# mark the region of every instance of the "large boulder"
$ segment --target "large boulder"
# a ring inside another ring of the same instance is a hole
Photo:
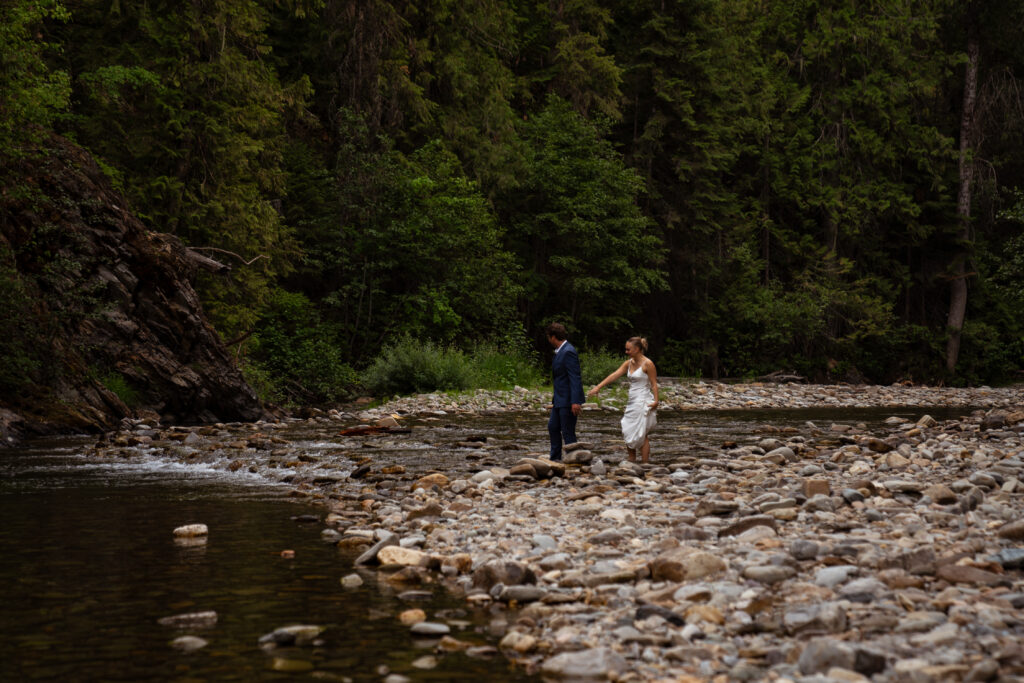
[[[26,191],[0,193],[0,259],[4,264],[5,289],[18,294],[17,301],[0,308],[1,326],[19,332],[12,342],[26,357],[24,390],[0,384],[0,404],[23,417],[26,433],[108,429],[126,417],[155,415],[169,422],[252,421],[264,416],[264,410],[207,319],[192,283],[199,267],[228,268],[188,248],[174,236],[149,231],[127,208],[129,202],[114,189],[89,154],[66,140],[53,138],[46,153],[14,159],[0,159],[2,180]]]

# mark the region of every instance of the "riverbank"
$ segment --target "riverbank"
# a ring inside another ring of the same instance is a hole
[[[464,600],[468,609],[493,609],[488,632],[499,639],[502,652],[524,670],[552,677],[586,675],[623,680],[870,680],[881,681],[1016,680],[1024,674],[1024,482],[1024,387],[988,388],[866,387],[697,383],[664,388],[652,466],[627,464],[615,430],[617,397],[588,405],[580,429],[589,444],[573,452],[564,466],[543,459],[543,393],[526,391],[485,392],[464,396],[429,395],[396,399],[370,410],[334,411],[299,421],[163,429],[141,424],[96,446],[95,458],[160,457],[274,477],[292,487],[293,495],[325,505],[323,539],[340,546],[339,576],[377,571],[381,580],[416,590],[444,590]],[[721,439],[680,419],[708,411],[763,411],[794,410],[785,424],[761,420],[738,438]],[[439,656],[464,646],[454,619],[412,611],[401,615],[417,633],[437,639]],[[824,405],[832,407],[829,420],[799,419]],[[962,416],[938,420],[927,415],[961,407]]]
[[[696,381],[692,383],[676,383],[660,386],[660,410],[722,410],[764,408],[792,409],[830,407],[858,408],[947,407],[967,407],[990,408],[1024,405],[1024,385],[1001,387],[934,387],[915,385],[828,385],[749,383],[729,384],[717,382]],[[425,394],[391,399],[383,403],[376,412],[368,411],[363,414],[367,417],[391,413],[427,413],[446,410],[462,413],[484,411],[515,411],[542,408],[550,402],[550,391],[517,387],[511,391],[481,391],[446,394]],[[604,408],[621,410],[625,403],[625,388],[612,386],[596,400],[584,405],[585,410]]]

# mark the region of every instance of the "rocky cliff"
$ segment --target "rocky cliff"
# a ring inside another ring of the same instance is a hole
[[[197,256],[173,236],[149,232],[127,207],[87,152],[62,139],[54,139],[45,155],[3,160],[0,191],[0,307],[0,326],[6,328],[0,364],[0,428],[28,433],[106,429],[125,417],[158,414],[165,423],[259,419],[264,410],[205,317],[193,284]]]

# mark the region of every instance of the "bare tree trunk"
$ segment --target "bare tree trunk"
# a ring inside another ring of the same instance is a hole
[[[957,208],[959,228],[957,234],[960,252],[957,256],[953,269],[947,327],[949,335],[946,353],[946,366],[949,373],[955,370],[958,359],[967,302],[967,274],[966,261],[969,253],[971,196],[973,169],[970,144],[975,126],[975,109],[979,55],[979,44],[974,6],[967,11],[968,30],[967,63],[965,69],[965,78],[960,136],[959,179],[958,204]]]

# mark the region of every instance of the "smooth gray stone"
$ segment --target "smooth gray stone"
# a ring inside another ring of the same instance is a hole
[[[1019,569],[1024,568],[1024,548],[1008,548],[1003,550],[989,558],[993,561],[997,562],[1005,569]]]
[[[805,633],[841,633],[847,629],[847,615],[845,609],[839,604],[835,602],[827,602],[819,604],[807,605],[787,611],[783,618],[783,623],[788,633],[795,635]]]
[[[505,586],[500,593],[498,599],[504,602],[510,602],[515,601],[519,603],[535,602],[543,598],[547,591],[543,588],[535,586],[523,585]]]
[[[796,560],[810,560],[816,558],[820,550],[819,545],[815,542],[807,540],[798,539],[793,542],[790,547],[790,553]]]
[[[572,564],[570,556],[566,553],[556,553],[543,558],[538,562],[538,566],[545,571],[562,570],[570,568]]]
[[[620,655],[609,648],[602,647],[572,652],[561,653],[545,661],[540,669],[543,675],[556,678],[594,680],[607,680],[613,677],[617,677],[626,672],[629,668],[627,661]]]
[[[852,602],[865,603],[873,602],[883,596],[887,595],[890,591],[886,585],[877,579],[872,577],[860,579],[852,581],[841,588],[839,592],[841,597]]]
[[[853,670],[856,662],[856,653],[853,647],[844,642],[826,638],[819,638],[808,643],[805,647],[799,658],[798,664],[800,672],[806,675],[825,672],[834,667]]]
[[[422,636],[439,637],[450,634],[451,628],[445,624],[433,622],[420,622],[411,627],[411,633]]]
[[[552,536],[545,534],[536,534],[531,539],[535,547],[544,550],[552,550],[558,547],[557,541]]]
[[[850,576],[858,571],[858,567],[851,565],[839,565],[822,568],[815,575],[815,584],[827,588],[833,588],[846,581]]]

